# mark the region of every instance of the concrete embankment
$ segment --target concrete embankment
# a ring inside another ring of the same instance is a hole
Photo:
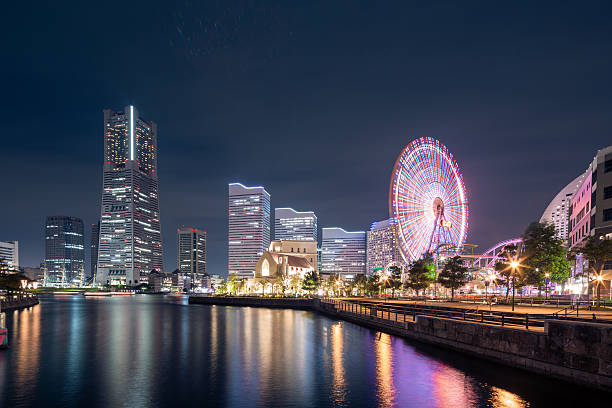
[[[39,304],[38,298],[34,295],[33,296],[16,299],[6,300],[0,300],[0,311],[4,312],[26,308]]]
[[[250,297],[221,297],[217,296],[213,297],[201,296],[189,296],[189,303],[198,304],[230,306],[255,307],[280,308],[308,310],[313,310],[313,299],[295,298],[272,298]]]
[[[192,297],[188,301],[192,303],[214,305],[284,308],[311,310],[350,322],[398,336],[452,349],[496,362],[579,384],[612,392],[612,325],[608,324],[559,320],[546,320],[544,330],[535,331],[431,316],[404,317],[402,321],[387,319],[374,308],[367,308],[367,313],[355,313],[332,302],[326,302],[319,299],[294,299],[243,297]]]

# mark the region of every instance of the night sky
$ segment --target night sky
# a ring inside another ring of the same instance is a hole
[[[88,226],[99,218],[103,153],[102,110],[134,104],[144,118],[158,122],[160,195],[166,271],[176,268],[176,227],[185,223],[208,231],[208,272],[225,274],[227,259],[227,182],[239,181],[247,185],[264,185],[272,195],[272,207],[290,206],[298,210],[315,210],[320,227],[339,226],[349,230],[366,230],[372,222],[389,217],[387,199],[391,169],[402,148],[414,138],[428,135],[443,141],[459,162],[469,194],[470,210],[468,241],[484,249],[500,240],[519,235],[529,222],[538,219],[550,200],[565,184],[584,171],[597,149],[612,144],[612,9],[606,1],[425,2],[287,1],[272,2],[239,1],[177,2],[138,1],[10,2],[3,4],[0,120],[2,192],[0,203],[0,240],[19,240],[21,266],[37,266],[44,257],[43,223],[46,215],[80,216]]]

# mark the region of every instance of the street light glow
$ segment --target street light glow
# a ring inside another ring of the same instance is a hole
[[[511,261],[510,266],[514,269],[515,269],[519,266],[519,262],[517,261]]]

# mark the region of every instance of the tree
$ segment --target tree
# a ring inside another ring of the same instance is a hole
[[[367,278],[365,292],[369,295],[376,293],[379,289],[381,283],[379,277],[379,275],[373,273]]]
[[[306,291],[307,293],[314,294],[314,293],[318,288],[320,283],[319,278],[317,272],[313,270],[305,274],[304,281],[303,279],[302,285],[302,289]]]
[[[395,295],[395,291],[400,289],[402,285],[401,279],[402,277],[402,268],[399,266],[394,266],[396,265],[389,267],[390,273],[390,275],[388,281],[388,285],[391,287],[392,291],[392,299]]]
[[[235,295],[237,291],[239,282],[236,274],[232,273],[231,273],[228,278],[226,285],[227,292],[231,295],[233,294]]]
[[[521,262],[524,268],[525,278],[525,283],[529,285],[535,285],[541,288],[544,283],[545,276],[548,275],[551,281],[559,283],[564,282],[569,276],[570,264],[568,260],[568,252],[562,241],[556,237],[556,231],[554,225],[549,223],[532,222],[527,228],[521,237],[523,238],[522,253],[523,261]]]
[[[605,237],[601,235],[588,237],[583,247],[575,250],[583,254],[584,258],[589,261],[589,267],[587,270],[587,280],[590,284],[590,271],[594,272],[594,279],[597,283],[597,306],[600,307],[600,289],[602,272],[606,262],[612,260],[612,240],[605,239]]]
[[[411,263],[408,270],[408,275],[404,286],[415,291],[417,294],[421,291],[429,287],[430,283],[432,282],[431,277],[431,265],[433,264],[431,254],[425,254],[424,257]]]
[[[363,296],[365,294],[367,287],[368,280],[366,276],[363,274],[359,274],[354,278],[353,282],[354,286],[357,290],[359,295]]]
[[[462,259],[458,256],[453,257],[448,259],[442,270],[438,275],[438,281],[443,287],[451,289],[451,301],[454,301],[454,291],[466,283],[468,276],[468,269],[464,264]]]

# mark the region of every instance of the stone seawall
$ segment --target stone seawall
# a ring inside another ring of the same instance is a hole
[[[313,299],[295,298],[272,298],[250,297],[236,297],[204,296],[189,296],[189,304],[221,305],[226,306],[259,307],[274,308],[281,308],[305,310],[313,310]]]
[[[27,308],[39,304],[38,298],[35,296],[9,301],[0,301],[0,312],[4,312]]]
[[[612,392],[612,325],[596,323],[555,320],[546,320],[543,332],[504,327],[459,320],[417,315],[415,321],[398,322],[380,318],[375,313],[367,315],[338,310],[334,304],[325,303],[315,300],[313,304],[314,309],[322,313],[378,330],[399,336],[449,348],[500,363],[572,382],[586,386]]]

